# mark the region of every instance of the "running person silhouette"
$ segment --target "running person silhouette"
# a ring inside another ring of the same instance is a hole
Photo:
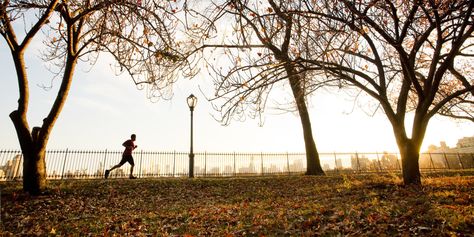
[[[137,148],[137,145],[133,144],[136,139],[136,135],[132,133],[131,138],[132,139],[126,140],[122,145],[126,148],[123,152],[121,161],[116,165],[111,168],[112,169],[105,170],[105,178],[106,180],[109,176],[110,172],[115,169],[120,167],[127,162],[131,165],[129,178],[132,179],[136,179],[136,178],[133,174],[134,165],[134,160],[132,155],[132,151]]]

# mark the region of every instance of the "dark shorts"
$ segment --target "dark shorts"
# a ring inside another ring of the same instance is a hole
[[[126,163],[126,162],[130,163],[130,165],[134,166],[134,160],[132,156],[133,155],[123,155],[121,160],[119,164],[120,166]]]

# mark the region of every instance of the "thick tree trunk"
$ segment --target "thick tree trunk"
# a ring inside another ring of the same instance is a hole
[[[299,76],[297,76],[295,71],[290,68],[286,68],[289,75],[289,79],[292,90],[298,110],[303,130],[305,146],[307,167],[306,175],[325,175],[320,163],[319,153],[318,153],[312,133],[311,123],[305,100],[303,88],[301,87],[300,80]]]
[[[302,126],[305,144],[307,168],[306,175],[325,175],[320,163],[320,159],[312,133],[311,123],[306,103],[304,83],[306,78],[305,78],[304,74],[300,74],[293,64],[288,62],[293,62],[290,58],[289,47],[291,39],[293,22],[291,17],[285,18],[286,26],[284,40],[281,45],[281,50],[277,49],[277,47],[269,47],[275,55],[275,58],[281,62],[285,63],[284,67],[288,78],[299,114]]]
[[[307,168],[306,175],[323,175],[325,174],[320,164],[320,160],[319,156],[312,133],[311,122],[305,105],[303,111],[299,111],[301,121],[303,129],[305,146],[306,154]]]
[[[408,138],[406,132],[404,124],[406,120],[400,119],[397,121],[392,122],[392,124],[399,149],[401,157],[402,163],[402,167],[403,181],[405,185],[421,185],[421,175],[419,167],[419,155],[422,142],[428,125],[429,117],[426,116],[427,109],[423,109],[423,107],[419,107],[415,112],[415,116],[413,122],[411,136],[411,138]],[[427,104],[426,108],[430,107]]]
[[[403,181],[405,185],[421,185],[421,176],[419,168],[419,154],[421,145],[427,125],[427,123],[422,123],[418,116],[415,117],[412,134],[412,138],[408,138],[405,131],[404,122],[400,120],[400,121],[391,122],[393,127],[402,162],[402,169]]]
[[[53,127],[64,105],[72,82],[73,74],[76,64],[77,58],[69,54],[67,58],[62,82],[58,92],[57,96],[48,116],[44,119],[42,127],[34,127],[31,131],[26,118],[26,114],[28,106],[29,93],[28,92],[28,81],[26,76],[26,72],[22,55],[14,55],[17,67],[20,92],[20,96],[18,110],[14,111],[9,115],[15,127],[22,152],[24,157],[23,166],[23,190],[33,195],[40,195],[46,188],[46,174],[45,153],[48,140]]]
[[[402,161],[402,168],[403,180],[405,185],[421,185],[421,174],[419,168],[419,149],[415,146],[411,140],[407,140],[400,148],[400,152]]]
[[[65,57],[63,78],[56,98],[48,116],[44,119],[42,127],[35,127],[31,131],[27,119],[27,113],[29,105],[29,83],[24,56],[24,52],[35,36],[45,24],[48,24],[50,18],[56,10],[60,1],[54,0],[46,7],[38,17],[38,21],[29,30],[19,45],[15,33],[11,25],[12,21],[5,15],[5,19],[6,31],[4,35],[11,52],[17,75],[19,93],[18,108],[9,115],[14,125],[23,155],[23,190],[33,195],[37,195],[46,189],[46,171],[45,156],[46,146],[52,129],[63,107],[68,94],[78,57],[78,43],[82,38],[80,34],[83,26],[83,20],[74,20],[67,14],[65,22],[67,25],[67,32],[63,35],[66,39],[67,43],[67,53]],[[51,56],[58,59],[62,57],[61,50],[56,53]],[[59,10],[60,13],[70,14]]]
[[[23,156],[23,190],[33,195],[38,195],[46,189],[46,176],[45,153],[45,143],[39,143],[38,145],[37,138],[38,128],[34,128],[31,134],[24,114],[22,115],[16,110],[9,115],[15,127]]]
[[[45,149],[38,149],[40,150],[32,149],[34,150],[27,153],[23,152],[24,156],[23,175],[23,190],[33,195],[38,195],[42,193],[47,187],[46,178],[45,152]]]

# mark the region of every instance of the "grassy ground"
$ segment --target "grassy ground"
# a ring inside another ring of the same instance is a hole
[[[400,186],[400,179],[393,175],[364,175],[344,176],[311,177],[299,176],[284,177],[177,179],[93,180],[50,182],[50,195],[38,197],[30,197],[19,191],[21,183],[1,183],[1,235],[94,235],[173,236],[282,236],[347,235],[392,236],[396,235],[409,236],[419,235],[428,236],[474,236],[474,176],[430,177],[423,179],[423,188]]]

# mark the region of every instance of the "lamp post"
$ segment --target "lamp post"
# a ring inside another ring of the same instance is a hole
[[[190,136],[190,144],[189,163],[189,178],[193,178],[194,176],[194,162],[193,143],[193,112],[195,107],[197,103],[197,97],[195,97],[192,93],[191,95],[187,97],[187,103],[190,109],[191,120],[190,121],[190,131],[191,129]]]

